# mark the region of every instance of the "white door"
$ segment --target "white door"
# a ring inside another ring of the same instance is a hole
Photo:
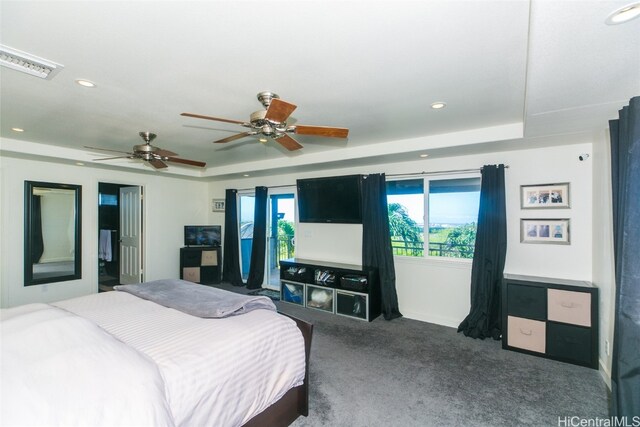
[[[141,187],[122,187],[120,191],[120,284],[133,284],[141,282],[142,272],[142,267],[141,263],[142,255],[142,208]]]

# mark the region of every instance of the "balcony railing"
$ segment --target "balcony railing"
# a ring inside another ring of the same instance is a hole
[[[429,256],[465,258],[473,258],[474,249],[474,245],[453,245],[442,242],[429,242]],[[402,240],[398,240],[392,239],[391,242],[394,255],[404,256],[423,257],[424,255],[424,242],[409,242]]]
[[[276,265],[279,265],[279,261],[284,259],[288,259],[294,257],[295,253],[294,240],[294,235],[285,235],[283,236],[278,236],[275,240]]]

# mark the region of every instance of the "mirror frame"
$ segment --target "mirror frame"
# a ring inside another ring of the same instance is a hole
[[[81,278],[81,257],[81,197],[82,189],[81,185],[64,184],[32,181],[25,181],[24,204],[24,286],[37,285],[79,279]],[[74,190],[74,207],[75,211],[74,226],[75,235],[74,238],[74,270],[73,274],[42,278],[33,278],[32,248],[33,210],[33,190],[38,187],[55,189]]]

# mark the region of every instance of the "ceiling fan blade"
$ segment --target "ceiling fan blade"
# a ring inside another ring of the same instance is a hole
[[[272,99],[265,115],[265,119],[280,123],[285,122],[291,114],[297,107],[296,105],[288,103],[277,98]]]
[[[299,125],[295,125],[294,133],[302,135],[310,135],[326,137],[347,138],[350,129],[344,128],[317,126]]]
[[[176,153],[172,152],[168,150],[160,149],[158,149],[152,153],[164,157],[173,157],[179,155]]]
[[[197,118],[209,120],[218,121],[237,124],[246,125],[246,123],[242,121],[233,120],[220,118],[209,116],[191,113],[181,113],[182,116]]]
[[[160,169],[169,167],[161,160],[157,159],[152,159],[148,161],[155,169]]]
[[[256,132],[247,131],[249,132],[244,132],[239,134],[233,135],[229,137],[219,140],[215,141],[212,142],[216,143],[225,143],[229,142],[246,137],[247,136],[254,135],[255,133]]]
[[[192,166],[201,167],[205,167],[207,163],[203,162],[186,159],[179,158],[175,157],[170,157],[166,159],[166,161],[176,163],[180,163]]]
[[[95,147],[85,146],[82,147],[94,150],[105,151],[118,153],[127,154],[134,154],[132,153],[126,152],[117,150],[107,149]]]
[[[125,158],[132,159],[134,158],[131,156],[115,156],[117,157],[101,158],[97,159],[93,159],[93,161],[100,161],[117,159],[121,159]]]
[[[288,150],[291,151],[297,150],[302,148],[304,147],[295,140],[286,134],[278,138],[275,140]]]

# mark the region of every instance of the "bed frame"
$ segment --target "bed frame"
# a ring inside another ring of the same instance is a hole
[[[261,427],[265,426],[276,427],[287,427],[301,415],[308,416],[309,380],[309,361],[312,335],[313,331],[313,324],[307,322],[284,313],[279,313],[295,321],[303,336],[305,345],[305,375],[303,384],[297,387],[291,389],[277,401],[270,406],[265,410],[248,421],[244,426],[247,427]]]

